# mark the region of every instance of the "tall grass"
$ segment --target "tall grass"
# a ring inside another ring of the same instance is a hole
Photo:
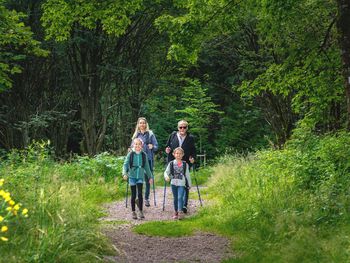
[[[212,193],[220,204],[208,211],[207,219],[203,218],[203,221],[217,222],[216,229],[222,233],[234,236],[236,249],[241,250],[243,256],[236,262],[346,262],[350,260],[348,235],[350,228],[349,218],[350,198],[349,192],[350,186],[349,178],[350,156],[350,136],[346,133],[321,137],[311,136],[300,142],[293,142],[282,151],[264,151],[246,158],[232,158],[222,161],[215,169],[215,173],[210,182]]]
[[[39,143],[23,152],[14,151],[3,161],[0,167],[0,176],[5,179],[14,199],[18,200],[29,209],[29,217],[13,226],[14,231],[9,234],[9,242],[0,244],[0,262],[97,262],[102,261],[104,255],[112,253],[112,248],[106,238],[101,232],[98,218],[104,214],[100,204],[117,198],[122,195],[123,183],[115,177],[120,176],[122,161],[108,155],[100,156],[91,159],[85,158],[80,158],[70,163],[58,164],[51,159],[45,145]]]

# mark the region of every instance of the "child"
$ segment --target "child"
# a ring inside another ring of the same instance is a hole
[[[150,170],[149,163],[146,155],[142,150],[143,145],[141,139],[135,138],[133,141],[133,147],[132,151],[128,153],[123,165],[123,176],[124,180],[130,179],[129,180],[131,191],[131,196],[132,218],[137,220],[137,215],[135,211],[136,190],[138,197],[139,219],[144,219],[143,208],[143,199],[142,190],[144,178],[144,174],[146,173],[149,179],[151,185],[153,181],[153,176]]]
[[[166,181],[171,181],[171,187],[174,199],[174,207],[175,213],[172,219],[180,219],[179,214],[179,210],[182,212],[181,210],[183,206],[185,187],[187,180],[188,190],[191,186],[191,179],[189,173],[189,168],[188,164],[182,160],[184,154],[184,150],[180,147],[174,148],[173,154],[175,158],[174,160],[169,162],[167,167],[164,173],[164,177]]]

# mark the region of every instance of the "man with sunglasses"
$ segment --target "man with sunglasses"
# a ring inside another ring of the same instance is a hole
[[[196,153],[195,141],[194,138],[188,131],[188,122],[184,120],[180,120],[178,123],[178,131],[175,131],[170,135],[166,144],[167,161],[168,163],[175,158],[172,153],[177,147],[181,147],[184,151],[184,155],[182,159],[188,163],[190,168],[195,161]],[[184,206],[182,210],[185,213],[187,213],[187,209],[189,190],[186,186],[185,191],[184,202]]]

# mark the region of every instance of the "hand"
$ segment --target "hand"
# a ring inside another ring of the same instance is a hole
[[[193,164],[195,161],[193,157],[191,155],[189,158],[189,161]]]
[[[167,154],[169,154],[171,150],[171,149],[168,145],[168,148],[167,146],[165,150]]]
[[[126,181],[128,178],[128,176],[127,175],[123,175],[123,179]]]
[[[149,179],[149,183],[152,184],[153,184],[153,179],[151,179],[153,178]]]
[[[153,144],[148,144],[148,148],[151,149],[153,149]]]
[[[168,182],[171,180],[169,179],[171,178],[167,177],[164,179]]]
[[[131,149],[129,146],[127,150],[128,152],[128,154],[131,150]]]
[[[189,190],[192,188],[189,186],[186,188]]]

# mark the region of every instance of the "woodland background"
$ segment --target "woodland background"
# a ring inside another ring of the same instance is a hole
[[[180,119],[188,119],[191,133],[195,134],[198,151],[207,155],[210,164],[196,171],[199,183],[209,187],[202,193],[212,205],[203,207],[195,217],[181,221],[181,226],[175,222],[151,222],[138,227],[133,231],[149,235],[182,236],[201,230],[224,235],[232,240],[232,251],[238,256],[226,262],[350,262],[350,84],[350,2],[346,0],[178,0],[171,1],[125,0],[0,0],[0,262],[102,262],[105,255],[115,253],[112,245],[101,230],[105,225],[98,219],[104,215],[102,204],[123,198],[126,184],[121,179],[121,166],[138,117],[146,117],[159,142],[155,171],[156,185],[162,186],[164,144]]]

